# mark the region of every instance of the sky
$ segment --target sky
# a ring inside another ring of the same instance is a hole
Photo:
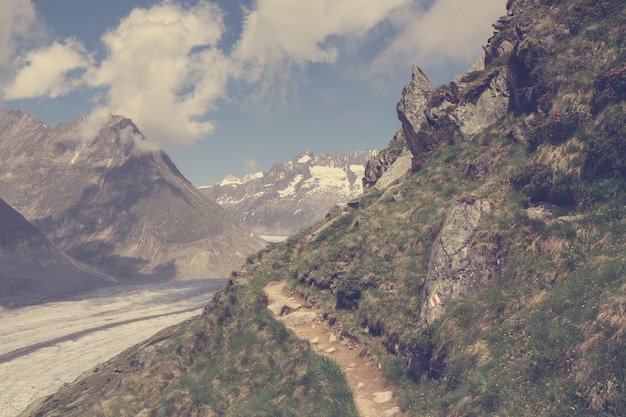
[[[309,148],[317,154],[384,148],[400,127],[395,108],[404,86],[411,80],[411,64],[419,65],[435,86],[450,82],[455,75],[464,73],[482,54],[482,47],[493,33],[492,23],[505,13],[505,0],[63,0],[0,0],[0,107],[35,115],[50,127],[88,115],[118,114],[132,119],[152,146],[165,150],[185,176],[196,186],[214,184],[229,174],[239,176],[269,169],[273,163],[289,160]]]

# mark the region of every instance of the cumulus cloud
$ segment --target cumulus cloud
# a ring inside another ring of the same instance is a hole
[[[103,51],[99,56],[88,50],[76,39],[50,42],[47,46],[32,49],[16,58],[16,40],[26,37],[37,19],[31,0],[0,0],[0,65],[6,64],[16,72],[3,90],[8,98],[57,97],[83,86],[97,97],[94,112],[119,114],[131,118],[148,138],[165,146],[190,144],[212,133],[216,127],[208,118],[221,99],[230,99],[231,83],[239,83],[248,94],[249,88],[263,96],[269,92],[283,91],[295,69],[306,69],[309,64],[337,64],[342,57],[365,55],[367,60],[358,62],[371,68],[370,75],[383,73],[389,67],[406,69],[413,63],[442,64],[475,58],[490,33],[490,23],[504,11],[504,0],[253,0],[250,9],[245,11],[241,34],[228,55],[219,44],[226,30],[222,10],[210,0],[198,0],[194,3],[166,0],[149,8],[137,8],[101,37]]]
[[[84,70],[92,65],[92,60],[81,43],[74,39],[67,39],[63,42],[55,42],[51,45],[41,49],[30,51],[22,58],[16,60],[19,70],[13,81],[5,89],[5,98],[10,99],[33,98],[43,96],[54,98],[66,94],[82,83],[80,75],[72,75],[72,70]]]
[[[480,45],[484,44],[493,31],[491,24],[505,12],[505,0],[437,0],[428,8],[424,8],[422,2],[415,2],[395,11],[389,18],[397,33],[393,40],[373,62],[371,67],[374,72],[385,72],[389,70],[391,62],[407,62],[434,67],[477,59],[480,52]]]
[[[45,31],[45,26],[38,20],[36,12],[31,0],[0,0],[0,100],[4,99],[4,89],[1,87],[11,80],[15,70],[13,62],[18,52],[21,48],[31,48],[35,46],[36,42],[43,39]]]
[[[270,83],[282,78],[292,66],[301,67],[311,63],[335,63],[340,53],[341,40],[347,37],[362,36],[382,21],[395,9],[410,2],[410,0],[341,0],[313,0],[256,0],[251,10],[247,11],[241,35],[234,49],[233,59],[241,70],[241,77],[250,83],[259,81]]]
[[[102,41],[106,48],[106,58],[96,67],[87,73],[86,82],[90,87],[101,87],[107,89],[105,106],[110,112],[131,117],[142,129],[146,135],[161,143],[189,144],[214,130],[213,124],[205,120],[205,113],[215,105],[215,101],[225,95],[230,63],[217,44],[224,30],[222,13],[218,7],[206,1],[199,1],[196,5],[188,8],[167,1],[148,9],[135,9],[115,28],[104,35]]]
[[[8,65],[13,59],[19,42],[39,36],[40,30],[37,20],[34,6],[30,0],[0,0],[0,9],[3,13],[0,13],[0,66]]]

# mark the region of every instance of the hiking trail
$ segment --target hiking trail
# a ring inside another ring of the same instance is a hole
[[[361,417],[400,417],[404,416],[394,401],[392,387],[387,383],[377,364],[369,357],[360,355],[361,349],[351,340],[343,339],[336,333],[337,329],[322,318],[318,309],[307,307],[305,302],[286,288],[284,282],[272,281],[263,288],[268,298],[268,308],[284,325],[295,333],[298,338],[308,341],[317,353],[327,355],[337,363],[345,374],[349,386],[352,391],[356,407]]]

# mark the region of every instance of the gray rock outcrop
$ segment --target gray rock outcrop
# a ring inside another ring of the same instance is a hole
[[[363,189],[366,191],[376,184],[378,181],[400,157],[408,151],[407,143],[403,129],[399,129],[389,143],[386,148],[368,160],[366,165],[363,180]]]
[[[422,290],[419,322],[417,327],[426,327],[442,316],[448,303],[461,296],[469,294],[479,288],[488,281],[499,275],[501,266],[501,255],[496,241],[491,245],[475,245],[473,241],[474,234],[480,227],[482,218],[492,212],[491,202],[478,200],[457,202],[448,215],[436,239],[430,254],[426,280]]]
[[[410,83],[404,87],[400,100],[397,105],[397,114],[402,124],[402,128],[406,139],[407,145],[413,154],[417,155],[425,151],[425,146],[419,138],[418,133],[426,121],[426,113],[428,100],[433,92],[433,86],[427,77],[418,66],[412,65],[412,78]]]
[[[525,28],[533,23],[525,16],[529,9],[536,9],[532,2],[518,2],[509,8],[507,14],[494,25],[495,31],[484,48],[484,54],[464,75],[456,77],[452,83],[434,89],[427,77],[417,66],[413,65],[411,82],[404,88],[397,106],[398,117],[401,122],[407,145],[416,161],[421,161],[428,156],[427,152],[440,145],[470,138],[495,122],[510,110],[531,111],[548,103],[537,103],[540,96],[546,97],[546,90],[541,82],[542,70],[534,55],[529,53],[529,49],[542,47],[525,38]],[[560,29],[550,28],[542,42],[547,45]]]

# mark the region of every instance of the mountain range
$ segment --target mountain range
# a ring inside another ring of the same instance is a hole
[[[140,282],[146,280],[181,279],[223,277],[241,265],[248,255],[264,246],[263,241],[231,220],[219,205],[202,195],[184,177],[164,152],[152,149],[131,120],[118,116],[86,117],[50,128],[33,116],[0,109],[0,196],[47,236],[55,244],[73,258],[123,282]]]
[[[362,180],[367,162],[377,155],[377,151],[357,151],[350,155],[344,155],[333,153],[316,156],[310,149],[289,161],[274,164],[269,171],[249,175],[241,179],[233,176],[226,177],[218,184],[199,188],[203,193],[220,204],[232,217],[259,235],[289,236],[323,218],[335,205],[344,205],[362,194],[363,189]]]

